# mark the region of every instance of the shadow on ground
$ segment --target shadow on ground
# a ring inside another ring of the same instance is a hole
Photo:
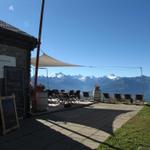
[[[5,136],[0,136],[0,149],[3,150],[27,150],[70,150],[76,150],[76,148],[79,150],[89,150],[91,149],[87,147],[78,142],[75,141],[68,137],[61,134],[50,128],[45,126],[37,121],[33,119],[27,119],[21,123],[21,128]]]
[[[22,122],[21,123],[21,128],[5,136],[0,136],[0,149],[5,150],[13,150],[17,149],[22,150],[34,150],[32,149],[41,150],[89,150],[91,149],[78,142],[52,129],[37,121],[36,120],[36,119],[40,119],[55,123],[53,124],[57,126],[57,121],[62,121],[66,123],[69,122],[78,124],[83,125],[101,130],[106,132],[110,134],[113,134],[113,127],[112,127],[114,119],[120,114],[130,112],[128,111],[119,110],[99,109],[92,108],[88,107],[90,108],[84,108],[76,109],[68,111],[64,111],[55,113],[50,113],[46,115],[38,117],[35,119],[27,119]],[[116,150],[118,148],[112,147]],[[90,137],[86,137],[89,138],[90,140]]]
[[[101,130],[110,134],[113,134],[113,123],[116,117],[124,113],[131,112],[129,111],[123,110],[119,110],[103,109],[87,108],[84,108],[80,109],[76,109],[72,111],[68,111],[51,114],[43,116],[40,118],[49,121],[56,121],[54,122],[61,121],[66,123],[69,122],[74,123],[82,125],[89,127],[95,128],[99,130]]]

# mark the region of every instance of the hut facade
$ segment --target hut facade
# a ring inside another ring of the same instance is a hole
[[[9,96],[13,94],[15,94],[16,104],[18,115],[20,118],[27,117],[28,114],[30,110],[30,84],[29,86],[30,80],[30,70],[31,52],[37,45],[37,39],[34,37],[28,34],[13,26],[8,24],[5,22],[0,20],[0,95],[3,96]]]

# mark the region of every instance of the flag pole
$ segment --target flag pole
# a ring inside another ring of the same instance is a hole
[[[45,4],[45,0],[42,0],[41,8],[40,21],[39,28],[38,39],[37,48],[36,63],[35,72],[34,87],[34,97],[32,103],[32,107],[34,112],[36,112],[36,108],[37,100],[36,94],[37,90],[36,92],[37,87],[36,89],[37,85],[38,74],[39,60],[40,51],[41,43],[42,29],[43,23],[44,9]]]

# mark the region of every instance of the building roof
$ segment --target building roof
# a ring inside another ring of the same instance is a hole
[[[31,37],[34,37],[25,32],[7,23],[1,20],[0,21],[0,28],[12,31],[17,33],[20,34]]]
[[[5,41],[5,43],[14,44],[14,46],[22,46],[22,44],[18,45],[15,44],[19,43],[16,41],[20,41],[20,43],[22,43],[26,45],[28,45],[28,47],[32,49],[36,47],[37,43],[37,38],[36,38],[29,34],[9,24],[1,20],[0,21],[0,39],[2,39],[4,44]],[[9,42],[12,41],[14,42]]]

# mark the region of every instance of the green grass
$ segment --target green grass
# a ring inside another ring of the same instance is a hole
[[[150,106],[144,106],[144,107],[135,117],[130,120],[124,125],[119,129],[110,137],[102,144],[100,146],[98,149],[99,150],[150,150]]]

